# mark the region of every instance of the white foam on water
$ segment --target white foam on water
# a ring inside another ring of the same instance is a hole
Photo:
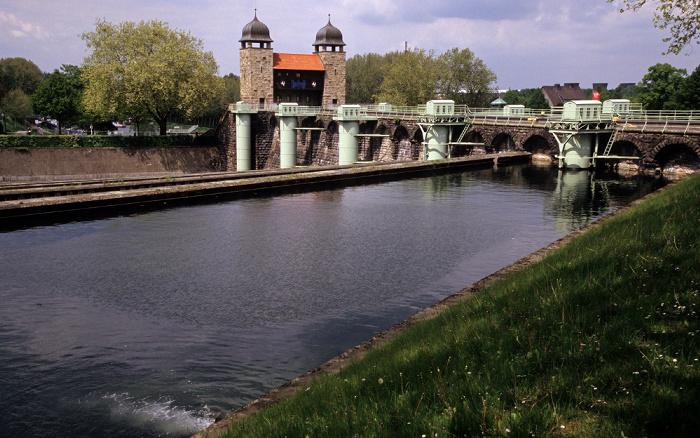
[[[177,406],[172,399],[165,397],[138,399],[126,393],[105,395],[102,399],[109,403],[112,419],[116,421],[122,421],[132,426],[145,429],[152,430],[164,436],[189,436],[204,429],[214,422],[213,415],[206,406],[198,410],[189,410],[181,406]]]

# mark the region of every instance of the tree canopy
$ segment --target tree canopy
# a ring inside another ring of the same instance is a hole
[[[438,76],[437,65],[434,61],[434,52],[426,52],[420,48],[398,54],[393,62],[382,65],[383,79],[375,99],[379,102],[386,102],[401,106],[413,106],[424,103],[436,97]]]
[[[684,47],[694,41],[698,44],[700,44],[700,3],[696,0],[618,0],[625,5],[619,10],[621,12],[638,10],[647,4],[656,4],[656,10],[654,14],[654,25],[660,29],[668,29],[670,36],[662,40],[668,42],[669,46],[665,54],[672,53],[677,54],[681,52]],[[608,0],[608,2],[615,2],[616,0]]]
[[[63,65],[61,71],[57,70],[47,76],[46,80],[41,84],[39,88],[31,97],[32,103],[35,113],[58,120],[58,129],[60,134],[63,126],[68,123],[75,123],[80,119],[83,113],[83,108],[81,100],[83,93],[83,82],[81,78],[81,71],[78,67],[69,65]]]
[[[44,79],[44,75],[37,65],[24,58],[2,58],[0,61],[0,99],[11,90],[18,89],[28,96],[34,93]]]
[[[682,81],[677,91],[673,100],[677,109],[688,110],[700,110],[700,65],[690,75]]]
[[[635,86],[636,96],[637,100],[642,103],[644,109],[649,110],[676,109],[674,98],[688,72],[684,69],[679,69],[674,67],[667,63],[659,63],[650,67],[640,83]]]
[[[370,54],[356,55],[348,60],[346,78],[346,102],[351,103],[372,103],[387,102],[396,105],[418,105],[437,98],[449,99],[472,106],[486,106],[493,94],[492,84],[496,79],[495,74],[478,58],[468,49],[454,48],[440,55],[420,49],[390,52],[384,55]]]
[[[487,107],[494,93],[493,85],[497,78],[495,73],[486,67],[485,63],[477,57],[467,48],[461,50],[455,47],[442,54],[438,58],[438,92],[443,98],[453,100],[459,104],[466,104],[473,107]]]
[[[18,88],[14,88],[7,93],[0,100],[0,107],[2,110],[4,115],[15,120],[19,120],[32,114],[32,110],[31,99],[25,92]]]
[[[172,30],[164,23],[156,20],[138,23],[124,22],[116,25],[103,21],[97,21],[95,31],[83,34],[82,38],[93,52],[83,61],[84,77],[86,84],[84,103],[87,110],[113,117],[140,117],[147,115],[158,123],[161,134],[166,134],[168,117],[176,111],[189,117],[199,115],[211,101],[223,93],[224,87],[223,79],[217,76],[218,68],[212,53],[204,51],[202,41],[185,32]]]
[[[527,100],[525,104],[526,107],[534,109],[549,109],[550,107],[549,103],[545,97],[543,92],[541,88],[539,88],[534,90]]]

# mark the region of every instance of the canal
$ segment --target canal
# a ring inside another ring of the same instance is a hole
[[[188,436],[208,426],[219,411],[235,409],[441,299],[666,183],[661,179],[643,176],[625,177],[520,165],[347,188],[168,209],[144,214],[39,227],[0,234],[0,436],[82,437],[91,436],[131,437]]]

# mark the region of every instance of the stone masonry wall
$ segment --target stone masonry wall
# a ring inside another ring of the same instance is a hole
[[[360,161],[421,160],[423,152],[423,133],[415,122],[406,120],[380,119],[375,121],[368,121],[360,123],[360,133],[376,135],[358,137],[358,157]],[[478,143],[483,142],[485,146],[474,146],[458,145],[452,146],[451,153],[453,157],[517,150],[554,156],[558,154],[558,146],[551,132],[541,128],[477,125],[472,125],[463,141]],[[310,130],[298,129],[297,134],[297,165],[336,165],[338,161],[338,124],[330,117],[299,117],[298,127],[315,128]],[[680,153],[673,155],[675,161],[680,160],[676,156],[689,156],[691,162],[697,163],[700,152],[700,136],[622,132],[616,138],[616,144],[624,144],[637,149],[646,167],[658,167],[661,163],[656,159],[661,155],[665,160],[674,150],[681,149]],[[279,168],[279,121],[273,112],[260,112],[253,116],[254,169]],[[219,129],[221,160],[226,170],[235,170],[235,116],[227,113]],[[461,132],[462,127],[453,129],[453,139],[457,138]]]

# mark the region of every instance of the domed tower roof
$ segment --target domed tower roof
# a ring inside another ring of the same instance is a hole
[[[346,46],[342,38],[342,34],[340,30],[331,24],[330,19],[330,13],[328,23],[328,24],[319,30],[316,34],[316,39],[313,45],[318,52],[318,46]]]
[[[270,35],[268,27],[257,19],[257,10],[255,10],[255,16],[252,21],[245,25],[242,31],[242,37],[238,42],[245,43],[270,43],[274,41],[269,37]]]

